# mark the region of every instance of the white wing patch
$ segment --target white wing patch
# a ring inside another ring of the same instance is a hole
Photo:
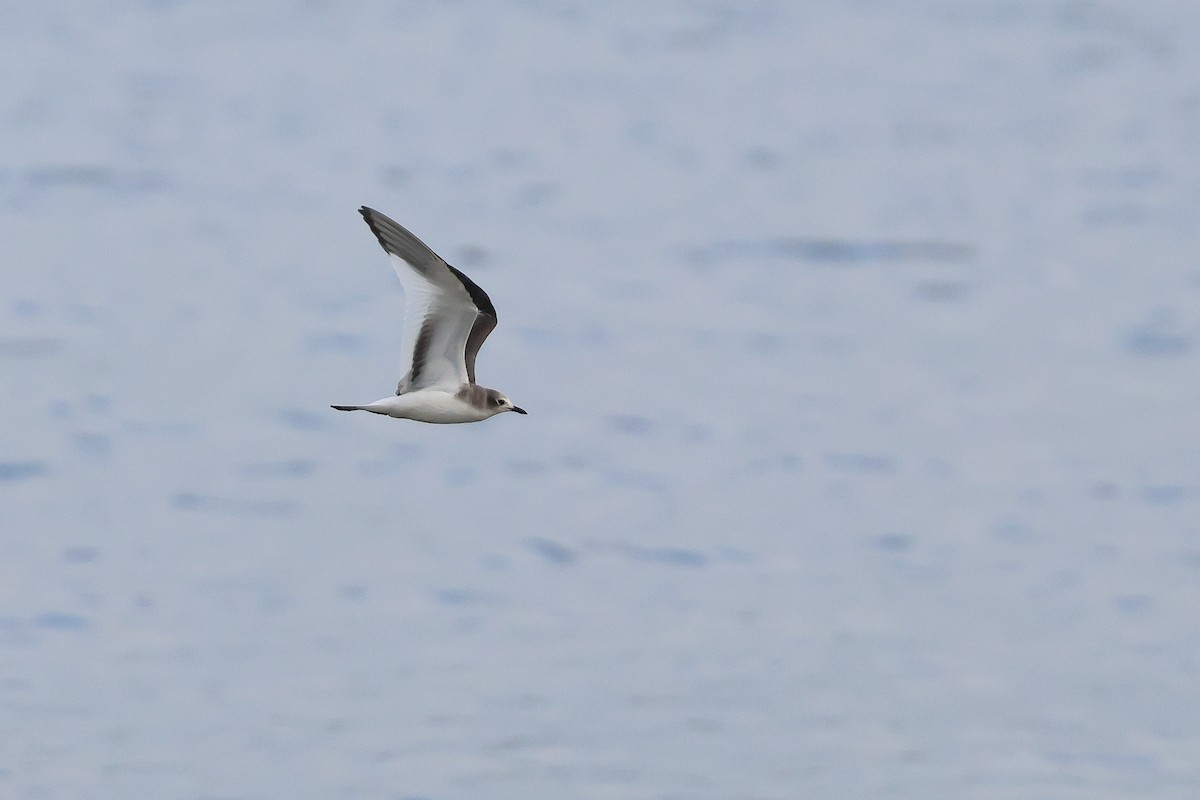
[[[397,255],[392,255],[390,259],[403,285],[405,294],[405,315],[401,345],[401,364],[408,369],[397,388],[397,394],[418,389],[434,387],[455,391],[469,379],[464,356],[466,342],[479,312],[464,290],[441,286],[428,280]]]

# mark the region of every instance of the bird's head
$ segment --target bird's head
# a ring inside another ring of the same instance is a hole
[[[494,410],[495,415],[507,411],[512,411],[524,415],[528,413],[520,407],[515,406],[509,398],[503,394],[494,390],[489,390],[487,400],[488,407]]]

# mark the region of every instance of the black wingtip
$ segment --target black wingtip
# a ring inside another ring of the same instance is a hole
[[[377,226],[375,217],[379,212],[367,206],[361,206],[358,211],[370,229],[385,252],[391,252],[388,247],[382,233]]]

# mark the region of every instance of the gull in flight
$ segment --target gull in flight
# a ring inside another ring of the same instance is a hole
[[[406,301],[401,347],[403,364],[409,369],[398,384],[395,395],[364,405],[332,405],[338,411],[362,410],[398,418],[443,424],[477,422],[507,411],[527,414],[501,392],[475,384],[475,361],[480,348],[497,323],[496,310],[485,292],[465,275],[446,262],[401,225],[374,209],[363,207],[359,211],[389,257],[403,287]]]

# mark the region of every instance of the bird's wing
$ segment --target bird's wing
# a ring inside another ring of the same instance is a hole
[[[485,292],[462,273],[447,263],[406,229],[385,215],[368,207],[361,207],[360,212],[390,258],[404,289],[406,304],[401,346],[403,367],[408,370],[397,387],[397,395],[423,388],[437,387],[455,391],[464,383],[474,383],[474,363],[480,347],[497,322],[495,309]]]

